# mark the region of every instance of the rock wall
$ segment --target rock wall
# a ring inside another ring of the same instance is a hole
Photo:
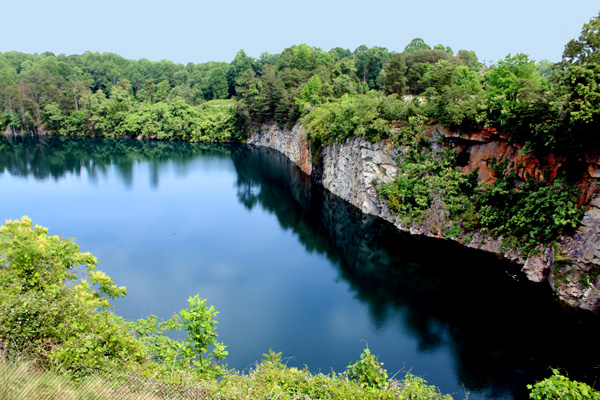
[[[392,181],[397,173],[398,151],[388,139],[373,144],[359,137],[352,138],[344,143],[337,143],[324,149],[315,163],[299,123],[291,131],[272,126],[266,126],[252,134],[246,143],[271,148],[282,153],[329,191],[357,207],[364,213],[380,217],[395,225],[398,229],[414,234],[443,238],[442,233],[422,227],[404,225],[400,219],[391,212],[386,202],[378,197],[375,188],[378,183]],[[523,266],[522,271],[530,281],[541,282],[548,281],[562,301],[572,306],[597,313],[600,306],[600,277],[597,272],[600,268],[600,197],[595,197],[589,204],[580,226],[573,236],[560,238],[559,244],[562,254],[557,261],[554,248],[542,248],[540,254],[525,259],[513,251],[505,251],[502,247],[502,238],[494,238],[478,233],[470,236],[468,241],[455,239],[468,247],[495,253]],[[468,137],[438,130],[431,133],[460,141],[459,147],[469,152],[469,162],[463,169],[467,173],[479,167],[480,181],[490,182],[493,178],[483,160],[492,156],[502,159],[518,160],[522,165],[537,165],[532,160],[524,159],[519,150],[491,131]],[[553,159],[546,163],[551,170],[559,164]],[[530,173],[541,173],[534,168]]]
[[[308,175],[312,175],[312,164],[311,160],[312,156],[307,142],[305,138],[301,133],[301,125],[297,124],[291,131],[281,129],[274,125],[264,125],[260,130],[253,133],[246,143],[271,148],[280,152],[301,168],[301,170]]]

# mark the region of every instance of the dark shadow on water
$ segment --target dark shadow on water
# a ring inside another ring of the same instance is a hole
[[[549,367],[560,368],[574,378],[593,384],[600,381],[600,351],[597,344],[600,333],[599,318],[563,307],[555,301],[547,284],[532,284],[519,274],[519,267],[488,254],[464,248],[455,243],[415,237],[399,232],[391,225],[380,219],[364,215],[352,206],[318,186],[280,154],[270,150],[243,146],[59,137],[0,137],[0,171],[16,176],[58,180],[67,174],[79,175],[85,170],[91,180],[98,179],[114,165],[122,182],[131,188],[134,164],[140,161],[150,161],[152,165],[151,183],[156,189],[160,184],[159,164],[168,161],[184,169],[198,156],[232,160],[237,173],[237,199],[248,209],[259,207],[276,216],[281,227],[293,233],[308,251],[325,255],[337,269],[338,278],[347,283],[357,299],[368,308],[373,327],[403,326],[414,339],[420,353],[430,353],[447,348],[453,353],[455,374],[462,385],[484,397],[527,398],[526,385],[550,376]]]
[[[374,327],[400,323],[408,328],[418,343],[419,352],[431,352],[441,347],[448,347],[454,354],[456,375],[468,390],[481,393],[488,397],[528,398],[526,385],[550,376],[549,367],[562,368],[570,377],[591,383],[600,382],[600,352],[597,345],[600,329],[597,317],[563,307],[553,297],[549,285],[529,283],[519,272],[519,267],[493,255],[463,247],[455,243],[411,236],[397,231],[392,225],[380,219],[364,215],[351,205],[314,184],[295,166],[278,153],[267,149],[253,148],[249,151],[234,152],[233,157],[238,175],[238,198],[248,208],[260,206],[277,216],[281,226],[294,232],[307,250],[324,254],[339,268],[339,276],[348,283],[360,301],[368,307]]]

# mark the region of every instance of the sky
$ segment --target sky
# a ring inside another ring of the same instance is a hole
[[[107,0],[96,2],[65,0],[20,0],[4,2],[0,8],[2,16],[0,27],[0,52],[15,51],[27,53],[81,54],[87,51],[116,53],[128,59],[170,60],[177,63],[217,61],[231,62],[241,48],[250,56],[257,58],[264,52],[275,54],[290,46],[303,43],[326,50],[337,47],[353,50],[361,45],[386,47],[390,51],[401,52],[413,38],[420,37],[432,47],[438,43],[451,47],[455,53],[461,49],[475,51],[480,60],[489,64],[505,58],[509,54],[525,53],[533,60],[545,59],[555,62],[560,60],[566,43],[579,35],[584,24],[600,12],[599,0],[504,0],[500,1],[472,0],[360,0],[314,0],[292,1],[256,0],[252,1],[226,0],[171,0],[167,1]]]

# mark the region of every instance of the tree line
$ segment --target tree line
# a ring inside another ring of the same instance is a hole
[[[274,122],[282,126],[293,126],[302,116],[308,116],[314,131],[320,130],[316,119],[328,124],[351,104],[363,115],[349,117],[342,136],[380,130],[383,135],[389,126],[405,122],[410,116],[422,115],[430,122],[454,129],[469,130],[491,127],[508,133],[512,139],[538,151],[564,151],[566,147],[575,150],[599,144],[594,134],[599,125],[600,102],[598,50],[598,17],[594,17],[584,28],[580,37],[567,43],[561,62],[554,64],[546,60],[536,62],[524,54],[509,55],[491,66],[481,63],[474,51],[460,50],[455,54],[450,47],[439,44],[433,47],[416,37],[399,53],[382,47],[361,45],[353,51],[337,47],[327,51],[304,44],[292,46],[277,54],[264,53],[253,59],[241,49],[231,62],[217,62],[178,64],[170,61],[128,60],[116,54],[87,52],[81,55],[27,54],[16,52],[0,53],[0,130],[10,132],[33,132],[110,136],[141,136],[161,139],[208,140],[211,128],[220,132],[212,141],[241,141],[248,130],[262,123]],[[230,100],[210,108],[210,101],[226,99]],[[208,121],[199,121],[208,113],[214,114]],[[225,126],[212,126],[227,118]]]
[[[0,53],[0,130],[9,133],[26,132],[207,142],[243,142],[249,131],[267,123],[289,128],[301,121],[313,153],[318,155],[322,146],[358,135],[372,141],[390,137],[397,145],[411,148],[402,161],[396,182],[378,188],[380,194],[411,224],[428,222],[428,210],[441,208],[443,217],[427,223],[450,236],[473,229],[486,229],[496,235],[515,236],[531,250],[537,243],[549,243],[559,234],[576,226],[582,211],[577,206],[577,191],[573,186],[587,169],[586,157],[600,151],[600,139],[596,133],[600,127],[600,14],[584,25],[580,36],[566,44],[562,60],[556,64],[545,60],[536,62],[524,54],[509,55],[491,66],[480,62],[474,50],[454,50],[441,44],[433,46],[416,37],[401,52],[361,45],[353,51],[337,47],[327,51],[306,44],[294,45],[277,54],[264,53],[253,59],[241,49],[230,63],[217,62],[178,64],[169,61],[129,60],[115,54],[87,52],[81,55],[27,54],[15,52]],[[538,156],[554,155],[563,161],[558,176],[536,181],[514,174],[518,166],[495,166],[496,182],[482,192],[472,178],[455,174],[459,159],[457,152],[423,151],[432,141],[421,133],[435,124],[463,132],[486,130],[501,133],[503,138]],[[543,215],[519,212],[524,209],[547,210]],[[544,207],[535,206],[543,198]]]

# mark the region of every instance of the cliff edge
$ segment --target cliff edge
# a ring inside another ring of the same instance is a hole
[[[252,133],[246,143],[271,148],[282,153],[330,192],[351,203],[365,213],[380,217],[393,224],[399,229],[414,234],[445,239],[441,232],[426,226],[406,226],[389,207],[386,201],[378,196],[376,190],[377,184],[393,181],[398,171],[398,160],[401,155],[389,139],[373,143],[357,136],[342,143],[336,143],[325,148],[315,159],[302,132],[302,126],[298,124],[289,130],[272,125],[266,125]],[[595,184],[588,179],[580,184],[581,190],[580,202],[587,208],[578,228],[573,235],[560,237],[556,249],[552,247],[541,248],[538,254],[524,258],[515,251],[502,247],[502,238],[495,238],[477,232],[466,238],[450,238],[468,247],[495,253],[523,266],[522,271],[530,281],[549,283],[558,297],[568,305],[596,313],[600,307],[600,208],[600,196],[595,195]],[[544,173],[555,173],[560,161],[550,156],[543,160],[535,160],[521,154],[518,147],[494,132],[482,132],[470,135],[453,133],[437,127],[428,134],[441,136],[454,143],[457,149],[468,154],[468,162],[461,168],[466,174],[477,169],[480,182],[488,182],[494,178],[484,161],[493,158],[517,162],[524,167],[521,173],[532,175]],[[594,166],[600,163],[593,159],[589,163],[590,178],[596,178]],[[544,165],[543,171],[538,165]]]

